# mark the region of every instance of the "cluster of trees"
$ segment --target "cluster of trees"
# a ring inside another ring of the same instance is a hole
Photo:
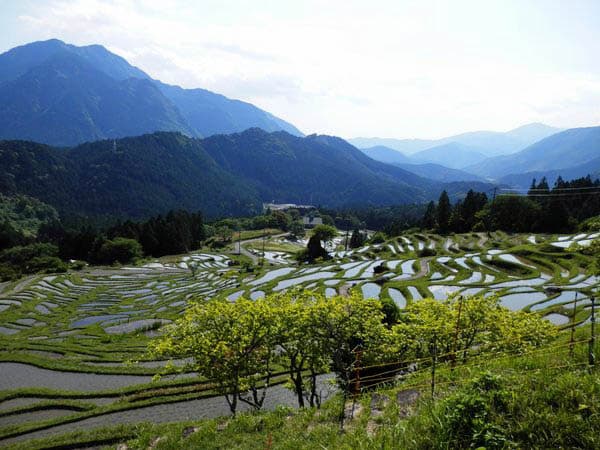
[[[6,226],[0,224],[0,278],[4,280],[17,278],[25,274],[43,271],[48,272],[61,272],[68,268],[66,261],[75,260],[98,264],[128,263],[144,256],[159,256],[186,252],[199,248],[207,236],[202,214],[179,210],[160,215],[141,222],[126,221],[106,228],[99,228],[88,222],[67,225],[55,218],[39,226],[37,235],[25,236],[5,221]]]
[[[125,221],[105,229],[97,229],[89,224],[79,227],[67,228],[57,221],[41,227],[38,233],[38,239],[54,243],[58,246],[60,256],[65,259],[85,260],[92,263],[109,264],[115,262],[127,262],[143,255],[156,257],[171,254],[186,252],[200,247],[206,236],[202,215],[181,210],[169,212],[165,215],[156,216],[142,222]]]
[[[389,235],[399,235],[405,230],[419,226],[425,210],[425,205],[419,204],[402,204],[404,205],[386,206],[375,206],[348,208],[335,210],[320,208],[321,217],[331,218],[333,223],[325,222],[323,223],[334,224],[338,229],[345,230],[350,230],[367,229],[384,231]]]
[[[470,190],[464,199],[452,205],[445,190],[441,195],[437,203],[430,202],[422,218],[421,226],[428,229],[433,229],[441,233],[456,232],[503,230],[514,232],[541,232],[556,233],[574,231],[580,222],[590,217],[600,214],[600,180],[591,181],[590,176],[566,182],[559,177],[551,189],[544,177],[538,184],[535,179],[526,195],[511,193],[498,195],[490,201],[486,194]]]
[[[0,251],[0,281],[5,281],[20,278],[23,274],[40,272],[53,273],[64,272],[68,269],[68,265],[59,257],[59,251],[57,246],[49,243],[36,243],[38,242],[25,245],[17,245]]]
[[[242,230],[276,229],[288,232],[293,236],[297,238],[304,236],[305,232],[304,226],[302,222],[302,215],[317,216],[322,219],[323,224],[332,226],[336,223],[330,215],[323,213],[318,210],[304,211],[297,209],[289,209],[284,211],[280,210],[267,210],[264,214],[251,217],[231,218],[220,219],[208,225],[207,234],[216,236],[222,238],[221,240],[226,242],[230,240],[235,231]]]
[[[20,245],[26,245],[35,242],[35,238],[38,228],[44,224],[58,219],[58,214],[54,208],[34,198],[22,195],[10,196],[6,196],[0,193],[0,250]]]
[[[483,209],[487,203],[488,199],[485,193],[480,193],[469,190],[464,199],[458,201],[452,206],[446,191],[442,191],[437,205],[432,202],[428,203],[422,222],[423,227],[430,229],[437,229],[440,233],[444,234],[450,231],[457,232],[465,232],[473,230],[478,221],[477,213]]]
[[[519,351],[542,344],[555,336],[555,327],[537,315],[512,311],[500,306],[498,297],[452,297],[445,301],[427,299],[410,304],[401,315],[392,301],[366,300],[356,293],[328,298],[316,292],[296,290],[283,293],[276,293],[254,301],[242,297],[233,303],[224,299],[198,300],[189,307],[181,318],[164,329],[164,333],[150,344],[149,351],[153,358],[190,357],[192,369],[213,382],[218,392],[226,398],[232,413],[236,412],[240,400],[257,409],[262,407],[270,380],[276,374],[289,374],[290,388],[295,392],[299,406],[320,406],[320,396],[317,375],[333,371],[342,390],[356,389],[355,375],[363,367],[369,367],[369,379],[380,379],[383,374],[373,373],[373,365],[386,364],[383,370],[391,381],[390,366],[397,372],[408,369],[408,361],[422,360],[418,366],[427,365],[427,358],[437,357],[440,361],[465,360],[472,353],[481,354],[508,351]],[[357,351],[361,354],[360,367],[357,362]]]

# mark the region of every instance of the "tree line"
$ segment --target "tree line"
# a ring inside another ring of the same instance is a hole
[[[2,244],[7,246],[0,252],[0,278],[5,280],[17,278],[26,273],[44,272],[65,272],[69,267],[68,261],[78,261],[72,264],[72,268],[81,268],[84,261],[93,264],[128,263],[142,257],[155,257],[186,252],[199,248],[207,236],[201,212],[192,213],[178,209],[140,222],[124,221],[106,228],[99,228],[90,223],[67,225],[57,219],[51,221],[40,226],[35,237],[25,236],[13,228],[0,228],[0,236],[6,236]]]
[[[580,223],[586,219],[600,214],[600,180],[593,181],[589,176],[565,182],[560,176],[551,189],[544,177],[537,183],[535,179],[525,196],[509,190],[496,195],[490,200],[485,193],[469,191],[464,199],[452,205],[446,192],[442,192],[437,203],[429,202],[421,221],[421,226],[426,229],[431,229],[443,234],[451,232],[487,231],[500,230],[512,232],[527,232],[560,233],[574,231]]]

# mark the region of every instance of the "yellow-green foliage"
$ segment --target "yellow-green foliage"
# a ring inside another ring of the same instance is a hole
[[[316,374],[334,371],[341,389],[348,389],[351,383],[357,352],[361,352],[361,364],[369,366],[435,356],[444,361],[459,352],[465,360],[468,352],[524,351],[547,341],[555,335],[555,328],[537,315],[511,311],[501,306],[497,297],[476,296],[463,298],[454,296],[445,301],[426,299],[410,304],[395,325],[387,323],[379,300],[365,300],[357,293],[329,298],[312,291],[294,290],[286,293],[275,293],[256,300],[240,298],[234,303],[221,299],[195,302],[178,321],[167,327],[163,336],[151,343],[152,357],[192,357],[194,370],[215,384],[216,390],[226,397],[231,409],[235,413],[238,400],[249,401],[241,394],[249,390],[254,394],[252,405],[259,410],[263,398],[256,393],[265,385],[278,367],[288,373],[300,406],[304,405],[303,396],[310,397],[310,405],[318,404],[316,393]],[[304,371],[310,371],[306,381]]]
[[[536,315],[520,311],[515,312],[501,306],[497,296],[486,297],[482,295],[467,297],[453,295],[444,301],[425,299],[408,305],[398,324],[391,329],[395,336],[396,345],[401,345],[412,351],[412,356],[417,357],[435,351],[437,355],[446,355],[453,351],[467,353],[476,346],[478,352],[506,350],[521,352],[546,342],[557,334],[556,327]]]

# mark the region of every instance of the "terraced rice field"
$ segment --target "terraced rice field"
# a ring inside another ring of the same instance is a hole
[[[299,265],[285,251],[267,251],[264,266],[249,270],[233,263],[235,256],[230,254],[194,253],[152,262],[138,267],[91,269],[69,274],[34,276],[0,286],[0,444],[104,425],[150,421],[176,421],[227,414],[228,410],[224,400],[214,396],[209,383],[189,372],[152,382],[152,377],[165,361],[148,361],[145,351],[148,340],[160,332],[160,327],[175,320],[192,300],[222,296],[232,301],[244,295],[254,298],[296,287],[302,287],[322,292],[328,297],[355,289],[366,297],[391,298],[400,308],[426,297],[445,299],[449,293],[499,295],[503,304],[512,309],[522,309],[542,315],[560,327],[577,326],[590,319],[590,293],[600,285],[600,278],[586,274],[587,257],[564,250],[574,241],[587,246],[599,233],[564,236],[486,234],[474,233],[447,237],[425,234],[406,235],[383,243],[346,251],[339,246],[341,239],[334,240],[330,247],[332,259],[316,265]],[[271,407],[277,404],[294,404],[294,397],[283,386],[275,385],[267,397]],[[279,237],[272,237],[267,248],[299,248],[304,243],[292,244]],[[194,276],[188,267],[192,261],[199,267]],[[254,242],[253,254],[263,256]],[[276,384],[285,380],[283,374],[275,379]]]

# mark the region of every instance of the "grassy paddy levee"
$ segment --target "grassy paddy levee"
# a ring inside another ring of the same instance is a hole
[[[159,333],[162,326],[175,320],[193,299],[221,296],[233,301],[243,295],[253,298],[295,287],[311,289],[330,296],[356,289],[366,297],[391,298],[400,308],[426,297],[442,299],[454,291],[465,295],[498,293],[507,308],[524,310],[543,316],[562,329],[585,330],[590,318],[590,294],[600,283],[600,278],[586,273],[591,261],[587,256],[565,250],[573,242],[588,242],[599,237],[593,233],[568,236],[507,234],[496,232],[441,236],[425,233],[404,235],[388,241],[345,251],[336,237],[329,247],[332,258],[312,265],[295,263],[293,252],[306,244],[275,235],[265,241],[264,265],[253,265],[235,252],[197,252],[163,258],[133,267],[90,268],[67,274],[34,276],[3,285],[0,294],[0,431],[0,445],[48,437],[83,428],[93,429],[113,423],[165,422],[161,418],[181,421],[226,415],[222,400],[215,398],[210,383],[189,372],[152,382],[152,377],[166,362],[147,359],[147,342]],[[289,415],[295,416],[294,426],[313,424],[314,430],[320,430],[319,420],[334,416],[335,406],[327,406],[321,413],[278,411],[266,416],[206,421],[194,439],[230,439],[230,431],[216,433],[227,422],[227,429],[242,430],[244,426],[274,428]],[[124,425],[112,434],[123,438],[137,436],[141,447],[144,438],[166,433],[174,443],[182,428]],[[270,407],[294,403],[286,399],[285,387],[275,386]],[[243,245],[262,260],[261,235],[243,235],[243,239],[260,239]],[[98,440],[110,443],[110,433],[97,432]],[[352,440],[333,441],[329,445],[351,446]],[[283,374],[273,380],[276,385],[286,380]],[[261,435],[263,449],[269,433]],[[188,268],[192,261],[198,268],[193,272]],[[71,439],[86,439],[83,435]]]

